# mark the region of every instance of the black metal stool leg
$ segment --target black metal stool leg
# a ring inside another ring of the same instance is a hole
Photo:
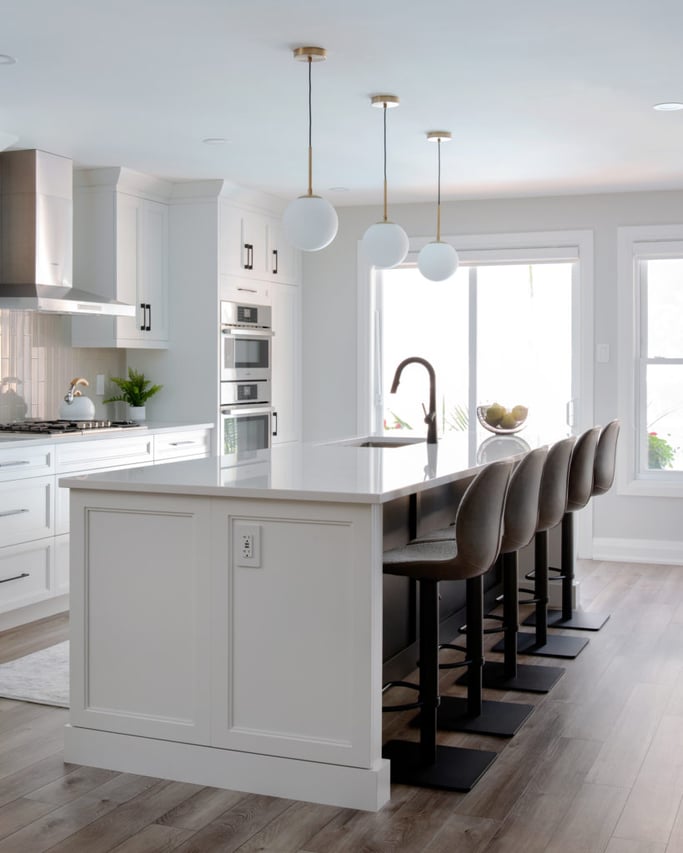
[[[540,531],[536,534],[535,543],[534,596],[536,601],[535,618],[535,633],[520,632],[517,636],[517,648],[519,653],[548,657],[575,658],[588,643],[587,639],[566,636],[548,635],[547,626],[548,578],[548,531]],[[503,650],[498,643],[493,650]]]
[[[497,757],[495,752],[438,746],[436,742],[437,711],[439,703],[438,627],[439,623],[438,602],[438,582],[431,580],[420,580],[420,670],[420,699],[424,704],[419,716],[420,738],[419,743],[396,740],[388,742],[383,749],[383,756],[391,761],[391,782],[458,791],[469,791]]]
[[[517,636],[519,629],[518,551],[505,553],[502,558],[503,604],[503,616],[504,634],[503,645],[504,663],[486,660],[483,669],[483,686],[487,688],[528,692],[547,693],[565,672],[565,668],[535,665],[531,666],[518,663],[517,645]],[[456,683],[467,684],[468,675],[464,674]]]
[[[575,576],[574,567],[575,563],[574,544],[574,513],[567,512],[562,519],[561,552],[561,563],[560,572],[562,587],[562,610],[552,609],[547,611],[547,627],[564,628],[578,630],[599,631],[609,619],[611,615],[603,613],[577,610],[573,610],[573,589]],[[535,625],[535,615],[533,614],[522,623],[528,625]]]
[[[533,711],[534,706],[527,704],[482,700],[484,658],[483,653],[483,575],[467,579],[467,626],[466,630],[467,644],[467,699],[442,695],[436,721],[440,730],[474,732],[505,737],[513,736]]]

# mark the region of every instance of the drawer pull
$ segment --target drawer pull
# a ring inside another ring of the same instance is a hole
[[[18,460],[14,461],[0,463],[0,467],[12,467],[17,466],[26,465],[30,464],[30,460]]]
[[[190,445],[195,444],[195,440],[184,440],[180,441],[170,442],[170,445],[174,447],[185,445]]]
[[[237,289],[239,291],[253,293],[258,293],[258,290],[253,288],[241,287],[238,286]]]
[[[26,572],[23,572],[15,576],[0,579],[0,583],[8,582],[25,578],[30,576],[30,573]]]
[[[0,512],[0,518],[2,518],[21,514],[30,512],[29,509],[25,508],[11,510]]]

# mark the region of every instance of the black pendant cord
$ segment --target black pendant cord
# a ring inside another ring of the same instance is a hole
[[[312,58],[310,55],[308,58],[308,194],[309,198],[313,195],[312,182]]]
[[[384,222],[388,222],[387,201],[387,103],[385,102],[383,106],[383,167],[384,189],[384,214],[383,216]]]
[[[441,202],[441,138],[439,137],[437,141],[438,162],[437,175],[437,183],[438,187],[437,192],[437,230],[436,239],[439,243],[441,239],[441,218],[440,214]]]

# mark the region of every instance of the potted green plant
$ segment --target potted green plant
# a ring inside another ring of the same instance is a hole
[[[120,394],[108,397],[102,403],[123,402],[128,403],[130,419],[137,421],[144,421],[146,416],[145,405],[147,400],[159,391],[164,386],[152,383],[144,375],[129,366],[128,371],[128,378],[111,377],[111,381],[121,390]]]

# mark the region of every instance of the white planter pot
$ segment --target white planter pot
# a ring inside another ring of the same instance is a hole
[[[133,421],[140,422],[145,421],[146,417],[146,407],[144,406],[134,407],[136,406],[128,406],[129,419]]]

